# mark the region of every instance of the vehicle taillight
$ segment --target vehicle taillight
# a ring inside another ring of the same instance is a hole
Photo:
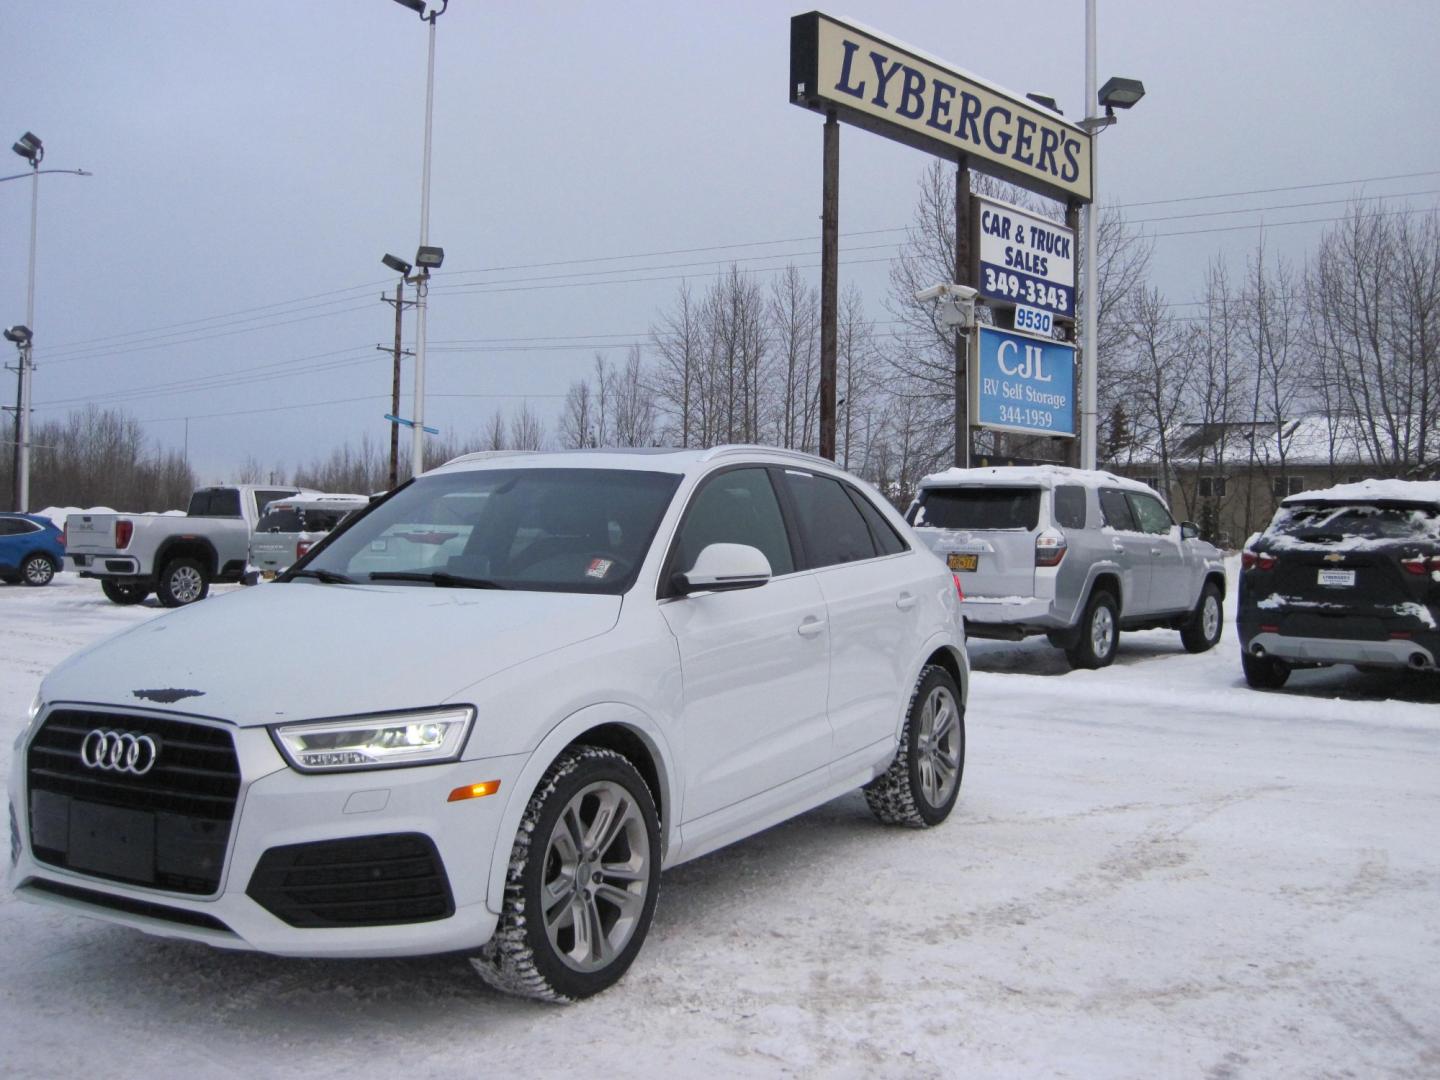
[[[296,542],[296,560],[302,557],[309,551],[312,546],[313,542],[301,540]]]
[[[133,521],[123,520],[117,521],[115,528],[115,544],[118,549],[122,550],[128,547],[133,535]]]
[[[65,530],[63,528],[59,533],[57,539],[60,545],[65,546],[67,543],[67,538]]]
[[[952,577],[955,587],[958,599],[963,601],[965,598],[962,582],[958,573],[952,573]]]
[[[1067,542],[1062,534],[1047,530],[1036,537],[1035,544],[1035,566],[1040,567],[1053,567],[1059,565],[1067,550]]]
[[[1418,576],[1422,576],[1428,573],[1440,572],[1440,555],[1433,555],[1429,556],[1418,556],[1402,559],[1401,564],[1407,571]]]
[[[1273,569],[1277,560],[1271,553],[1258,553],[1247,549],[1241,552],[1241,565],[1243,570],[1256,569],[1267,571]]]

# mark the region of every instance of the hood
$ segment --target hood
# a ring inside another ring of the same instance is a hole
[[[292,720],[421,707],[461,700],[463,691],[496,672],[609,631],[619,618],[620,596],[564,593],[288,583],[264,585],[211,598],[133,627],[68,658],[47,677],[41,691],[45,701],[127,706],[218,718],[249,727]]]

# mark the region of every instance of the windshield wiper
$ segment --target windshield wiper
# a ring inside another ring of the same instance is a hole
[[[342,574],[330,571],[317,569],[300,569],[290,573],[287,580],[302,577],[309,577],[314,578],[326,584],[355,584],[354,579]]]
[[[370,581],[389,580],[427,582],[437,587],[448,588],[502,589],[507,587],[491,580],[451,574],[443,571],[427,572],[371,572]]]

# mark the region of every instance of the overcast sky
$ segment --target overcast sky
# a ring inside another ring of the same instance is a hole
[[[40,177],[34,400],[41,421],[89,401],[126,408],[160,444],[187,449],[203,480],[221,480],[248,456],[290,469],[365,433],[386,441],[391,361],[374,347],[392,339],[393,313],[378,297],[395,279],[378,261],[387,250],[410,259],[417,243],[427,34],[418,17],[390,0],[200,0],[187,4],[55,0],[5,6],[6,60],[0,71],[0,139],[33,131],[46,142],[44,167],[94,172]],[[566,389],[601,349],[618,362],[671,302],[683,277],[702,289],[733,259],[762,279],[791,260],[818,281],[821,118],[787,103],[788,17],[808,8],[772,3],[452,3],[438,24],[431,237],[447,254],[431,295],[428,420],[450,433],[475,434],[493,410],[527,399],[552,427]],[[1193,300],[1209,259],[1224,254],[1238,272],[1265,225],[1268,249],[1301,261],[1347,198],[1388,196],[1396,209],[1437,205],[1440,3],[1099,1],[1099,74],[1141,78],[1148,96],[1099,139],[1099,195],[1155,237],[1155,281],[1175,304]],[[849,0],[827,13],[861,22],[1018,93],[1050,93],[1072,119],[1084,114],[1083,0],[943,4]],[[842,287],[855,283],[884,331],[887,264],[910,218],[926,155],[849,127],[841,136]],[[0,182],[0,324],[24,321],[31,181]],[[13,375],[5,375],[0,397],[13,404]]]

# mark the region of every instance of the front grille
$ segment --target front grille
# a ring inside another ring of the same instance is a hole
[[[32,741],[27,760],[31,849],[38,861],[91,876],[194,895],[210,895],[218,890],[240,783],[238,760],[229,731],[183,720],[58,708],[49,715]],[[158,750],[153,768],[141,776],[86,767],[80,756],[82,741],[95,728],[150,736]]]
[[[92,890],[39,878],[31,878],[22,884],[19,889],[43,893],[77,901],[112,910],[174,923],[233,934],[231,928],[221,920],[207,914],[129,898],[114,896]]]
[[[420,833],[383,835],[291,845],[267,849],[258,864],[246,892],[254,901],[291,926],[304,928],[390,925],[447,919],[455,910],[444,866],[432,839]]]

